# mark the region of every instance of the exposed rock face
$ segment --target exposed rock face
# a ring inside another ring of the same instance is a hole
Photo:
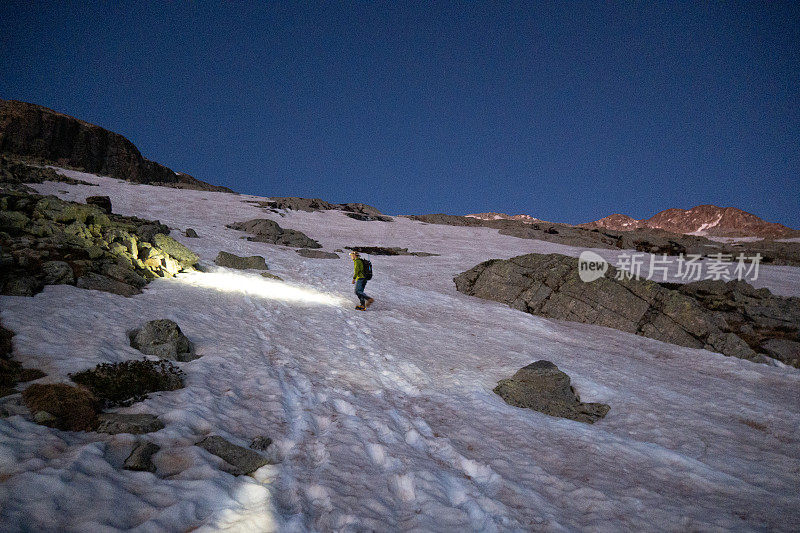
[[[234,475],[244,475],[249,474],[267,464],[268,460],[255,451],[233,444],[221,437],[213,435],[196,444],[210,453],[219,457],[232,466]]]
[[[800,308],[800,299],[776,297],[763,290],[757,290],[742,282],[714,285],[711,293],[707,281],[684,285],[679,291],[645,279],[616,279],[617,270],[611,265],[604,277],[590,283],[580,281],[576,258],[555,254],[529,254],[506,260],[489,260],[454,278],[457,290],[467,294],[505,303],[516,309],[536,315],[604,326],[683,346],[704,349],[764,363],[766,350],[759,345],[769,338],[780,337],[797,339]]]
[[[247,240],[255,242],[262,242],[300,248],[311,248],[315,249],[323,247],[316,241],[311,239],[301,232],[294,230],[281,228],[276,222],[266,219],[254,219],[249,221],[234,223],[226,226],[229,228],[253,234],[252,238],[248,236]]]
[[[426,257],[437,256],[438,254],[423,252],[409,252],[407,248],[393,247],[363,246],[354,246],[352,247],[346,247],[347,249],[371,255],[380,255],[393,256],[404,255]]]
[[[91,431],[97,426],[97,420],[98,404],[94,396],[86,389],[58,383],[56,384],[34,384],[25,389],[22,395],[23,401],[35,418],[38,423],[64,430],[75,431]]]
[[[111,202],[110,197],[106,196],[91,196],[86,198],[86,204],[90,205],[94,205],[100,208],[104,213],[109,214],[112,212],[112,206]]]
[[[339,210],[345,212],[346,215],[357,220],[368,221],[382,221],[387,222],[392,220],[392,218],[384,215],[377,209],[371,206],[359,203],[333,204],[320,199],[312,199],[293,197],[275,197],[266,202],[259,203],[260,206],[274,210],[300,210],[308,212],[328,210]]]
[[[552,416],[566,418],[591,424],[604,417],[611,408],[606,404],[598,403],[581,403],[579,397],[570,384],[570,377],[558,369],[556,365],[548,361],[540,360],[518,370],[512,378],[499,381],[494,392],[502,397],[505,402],[516,407],[529,408]]]
[[[12,154],[37,159],[58,166],[68,166],[91,173],[114,177],[128,181],[212,191],[233,192],[227,188],[208,184],[183,173],[177,173],[168,168],[144,158],[135,146],[123,136],[75,118],[38,105],[12,100],[0,100],[0,153]]]
[[[766,238],[783,238],[800,236],[800,231],[789,228],[780,224],[767,222],[755,215],[733,207],[722,208],[712,205],[700,205],[687,210],[674,208],[664,210],[645,220],[636,220],[625,215],[616,214],[596,221],[579,225],[588,228],[602,228],[625,231],[641,228],[659,229],[680,234],[689,234],[693,233],[723,237],[737,237],[754,236]]]
[[[0,192],[0,293],[9,295],[32,296],[42,290],[45,285],[70,284],[81,288],[104,291],[127,296],[138,294],[149,281],[158,277],[171,277],[181,271],[190,269],[197,258],[191,251],[165,234],[170,229],[156,222],[106,213],[97,206],[63,201],[55,197],[16,192]]]
[[[184,235],[188,238],[198,238],[199,236],[195,230],[191,228],[187,228],[184,233]]]
[[[184,335],[176,323],[167,319],[149,321],[141,328],[129,332],[131,346],[148,355],[154,355],[162,359],[181,361],[190,361],[197,358],[194,352],[194,347],[190,340]]]
[[[268,270],[268,267],[265,261],[265,258],[261,256],[255,256],[241,257],[221,250],[215,260],[215,264],[223,267],[244,270],[249,269]]]
[[[339,255],[335,253],[322,251],[323,250],[315,250],[304,248],[295,251],[303,257],[317,259],[339,259]]]
[[[147,414],[131,414],[109,413],[102,413],[98,416],[99,422],[96,431],[100,433],[115,434],[125,433],[134,434],[144,434],[157,431],[164,428],[164,423],[159,420],[155,415]]]

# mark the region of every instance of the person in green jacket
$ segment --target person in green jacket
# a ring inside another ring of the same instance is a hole
[[[364,266],[358,252],[353,251],[349,254],[354,263],[354,273],[352,283],[355,284],[355,294],[359,299],[360,305],[356,306],[356,310],[364,310],[374,302],[374,299],[365,294],[364,290],[367,282],[364,276]]]

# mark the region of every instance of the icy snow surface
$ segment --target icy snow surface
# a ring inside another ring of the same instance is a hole
[[[185,389],[157,394],[122,411],[158,413],[167,427],[146,437],[162,447],[154,457],[157,474],[127,471],[120,468],[137,437],[61,432],[12,416],[0,421],[0,529],[88,531],[222,529],[247,531],[280,530],[595,531],[800,530],[800,459],[800,373],[664,343],[600,327],[548,320],[455,292],[453,276],[488,258],[506,258],[533,251],[580,254],[575,248],[499,235],[496,230],[431,225],[400,218],[388,223],[355,221],[337,212],[287,212],[285,217],[259,209],[250,196],[152,187],[67,171],[63,172],[101,187],[44,183],[37,190],[73,200],[108,193],[117,213],[161,220],[209,266],[220,249],[240,255],[262,255],[285,283],[223,268],[152,282],[141,295],[129,298],[67,286],[50,286],[34,298],[0,297],[3,324],[15,331],[15,357],[48,373],[42,381],[68,381],[67,374],[104,362],[142,357],[128,345],[125,331],[155,318],[175,319],[203,357],[181,365],[187,376]],[[366,289],[377,301],[367,313],[354,311],[351,260],[304,259],[289,248],[245,241],[225,224],[265,217],[317,239],[329,251],[349,245],[386,245],[442,254],[437,258],[372,256],[375,276]],[[583,401],[609,403],[608,417],[591,426],[509,406],[491,391],[497,381],[536,359],[549,359],[570,375]],[[248,476],[232,477],[221,460],[192,444],[213,433],[245,446],[259,434],[275,439],[267,454],[276,463]],[[798,268],[763,267],[759,283],[783,294],[800,294]],[[186,239],[181,231],[196,228],[200,239]]]

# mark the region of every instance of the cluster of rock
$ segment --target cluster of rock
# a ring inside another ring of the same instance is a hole
[[[100,127],[38,105],[12,100],[0,100],[0,152],[37,160],[41,162],[134,182],[210,191],[233,192],[225,187],[210,185],[184,173],[176,172],[164,166],[144,158],[134,144],[124,137]]]
[[[228,228],[250,233],[252,236],[246,239],[255,242],[261,242],[299,248],[310,248],[315,249],[323,247],[318,242],[310,238],[301,232],[296,230],[288,229],[283,228],[274,221],[267,219],[255,219],[244,222],[239,222],[227,225]]]
[[[93,431],[98,433],[143,435],[161,430],[166,426],[156,415],[144,413],[132,414],[100,412],[105,408],[126,405],[143,400],[151,392],[176,390],[183,387],[183,372],[168,360],[186,361],[196,358],[193,345],[174,322],[164,319],[148,322],[142,327],[128,333],[131,345],[144,353],[158,356],[159,360],[135,360],[112,364],[104,363],[93,368],[70,376],[77,386],[64,383],[32,384],[22,392],[21,400],[36,423],[67,431]],[[234,444],[220,436],[212,435],[202,439],[195,445],[226,461],[222,468],[235,475],[248,475],[270,461],[255,450],[265,451],[272,442],[267,436],[258,436],[252,441],[251,450]],[[143,438],[135,442],[123,465],[127,470],[157,472],[152,457],[161,450],[159,446]],[[12,331],[0,327],[0,389],[5,385],[4,364],[11,352]],[[35,379],[44,375],[39,373],[28,378]]]
[[[617,270],[611,265],[603,277],[589,283],[584,282],[579,278],[577,258],[555,254],[528,254],[505,260],[492,260],[484,262],[454,278],[457,290],[466,294],[505,303],[515,309],[541,316],[604,326],[687,347],[706,349],[727,355],[760,362],[769,362],[767,356],[779,359],[787,364],[800,367],[800,357],[795,350],[800,337],[800,299],[774,296],[766,289],[756,289],[744,282],[700,282],[683,285],[661,284],[644,279],[617,279]]]
[[[534,239],[582,248],[598,248],[630,250],[655,254],[664,254],[674,256],[682,254],[696,254],[704,257],[715,256],[720,253],[735,256],[742,253],[749,257],[759,253],[763,264],[800,266],[800,243],[765,240],[753,242],[724,244],[699,236],[678,234],[655,228],[638,228],[631,231],[606,229],[597,227],[591,228],[554,223],[532,223],[519,220],[498,219],[486,220],[471,217],[440,214],[414,215],[407,218],[425,223],[467,227],[487,227],[497,229],[500,234],[526,239]]]
[[[494,390],[507,403],[516,407],[533,409],[551,416],[566,418],[591,424],[604,417],[611,408],[606,404],[598,403],[583,403],[575,390],[570,384],[571,378],[550,361],[540,360],[520,369],[509,379],[500,380]]]
[[[40,166],[32,165],[15,157],[0,154],[0,191],[6,192],[11,191],[35,193],[34,189],[26,185],[42,183],[46,181],[59,182],[75,185],[79,184],[81,185],[96,186],[95,184],[67,177],[60,174],[51,168]]]
[[[358,203],[333,204],[317,198],[312,199],[293,197],[276,197],[264,202],[259,202],[256,204],[276,212],[279,210],[299,210],[309,212],[331,210],[338,210],[344,212],[345,215],[351,218],[362,221],[377,221],[390,222],[392,218],[383,214],[377,209],[366,204]]]
[[[439,254],[424,252],[409,252],[408,248],[394,247],[368,246],[353,246],[345,248],[350,250],[371,255],[397,256],[402,255],[425,257],[438,256]]]
[[[46,285],[67,284],[129,296],[140,293],[142,288],[151,280],[159,277],[170,277],[184,270],[190,269],[200,260],[192,251],[168,236],[169,228],[159,223],[110,213],[110,202],[107,197],[96,197],[91,205],[69,202],[54,197],[18,192],[0,192],[0,293],[8,295],[33,296]]]
[[[338,259],[341,257],[339,255],[333,252],[326,252],[326,251],[310,249],[307,248],[297,249],[296,251],[299,255],[306,258],[317,259]]]

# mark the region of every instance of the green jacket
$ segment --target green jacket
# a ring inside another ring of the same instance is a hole
[[[365,277],[364,272],[364,266],[362,260],[359,258],[354,258],[354,274],[353,279],[355,280],[360,279]]]

